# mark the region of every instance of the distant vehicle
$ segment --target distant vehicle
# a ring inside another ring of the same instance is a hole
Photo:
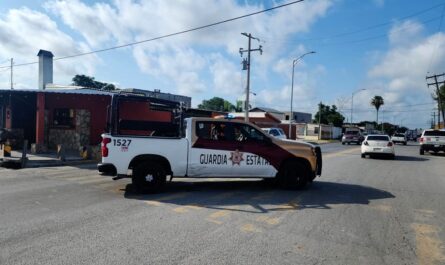
[[[283,130],[280,128],[262,128],[263,131],[268,134],[280,139],[287,139],[287,137]]]
[[[404,145],[408,144],[407,143],[407,138],[405,134],[403,133],[395,133],[391,138],[391,140],[394,144],[399,143],[403,144]]]
[[[406,134],[407,140],[411,141],[415,141],[416,143],[418,136],[417,130],[409,130],[405,132],[407,133]]]
[[[347,142],[347,144],[355,143],[359,145],[363,142],[364,138],[359,128],[355,127],[350,127],[352,128],[347,128],[346,127],[345,132],[342,137],[342,143],[344,146]]]
[[[371,156],[376,155],[382,155],[387,156],[393,159],[395,158],[395,154],[394,145],[389,136],[387,135],[368,135],[364,140],[361,146],[361,157],[364,158],[368,155],[371,157]]]
[[[445,152],[445,131],[441,130],[424,130],[420,138],[420,149],[419,151],[420,155],[424,155],[425,151],[429,152],[433,151],[435,153],[441,151]]]

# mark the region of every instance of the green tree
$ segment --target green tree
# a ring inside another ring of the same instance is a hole
[[[439,111],[441,112],[442,116],[442,121],[445,121],[445,86],[443,85],[441,86],[440,86],[439,90],[435,92],[432,96],[435,101],[437,101],[440,109]],[[439,104],[440,102],[440,106]]]
[[[341,113],[337,111],[337,107],[334,105],[330,106],[320,103],[319,106],[319,111],[315,114],[313,122],[318,123],[320,113],[321,111],[321,123],[324,124],[332,124],[337,127],[341,127],[342,126],[345,119],[345,118]]]
[[[198,109],[208,110],[221,111],[228,111],[226,112],[232,111],[236,111],[237,108],[232,104],[230,102],[219,97],[214,97],[208,100],[203,100],[201,104],[198,105]]]
[[[96,78],[84,75],[75,75],[72,80],[73,81],[72,85],[79,86],[87,88],[100,89],[109,91],[113,90],[117,89],[116,88],[113,84],[100,82],[93,80]]]
[[[379,110],[382,105],[384,105],[384,100],[381,96],[375,95],[377,96],[374,96],[371,100],[370,104],[376,108],[377,116],[376,122],[378,125],[378,118]]]

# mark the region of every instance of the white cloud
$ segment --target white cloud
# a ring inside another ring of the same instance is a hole
[[[262,56],[256,55],[252,60],[255,66],[252,76],[257,79],[267,79],[270,68],[281,53],[280,49],[284,44],[276,45],[268,42],[267,39],[285,39],[297,33],[308,31],[310,27],[316,20],[325,15],[333,1],[315,0],[313,1],[300,3],[262,14],[173,37],[159,41],[151,42],[133,47],[133,55],[139,67],[145,73],[160,78],[167,78],[173,80],[176,87],[175,91],[191,95],[201,93],[213,86],[223,93],[234,92],[239,74],[237,65],[240,60],[237,55],[240,47],[246,48],[247,39],[239,33],[250,32],[255,36],[267,41],[263,44],[265,52]],[[157,0],[136,2],[128,0],[116,0],[112,3],[97,3],[89,5],[78,0],[58,0],[45,3],[45,8],[60,17],[65,24],[82,35],[92,47],[108,47],[115,43],[123,43],[148,39],[208,24],[264,9],[263,5],[256,3],[240,3],[234,0],[226,1],[178,1],[173,4],[169,1]],[[216,52],[220,52],[223,48],[227,53],[225,61],[219,63],[203,59]],[[211,79],[212,85],[203,79],[204,69],[209,69],[213,75]]]
[[[411,108],[397,108],[397,106],[401,106],[418,103],[432,102],[431,97],[431,90],[427,88],[425,77],[428,75],[428,72],[435,73],[441,73],[445,65],[445,34],[441,33],[424,36],[423,26],[415,21],[408,21],[401,24],[397,24],[389,31],[388,38],[390,43],[390,47],[388,51],[384,53],[376,53],[380,58],[376,60],[376,64],[371,67],[368,73],[368,80],[362,85],[369,90],[357,95],[357,100],[354,99],[362,109],[373,109],[369,104],[370,99],[375,95],[380,95],[386,100],[383,109],[391,111],[389,116],[396,120],[403,118],[407,120],[406,123],[412,126],[425,127],[426,122],[429,118],[429,114],[428,110],[434,104]],[[375,119],[375,113],[367,111],[367,115],[363,113],[361,117],[373,120]],[[399,112],[395,110],[404,110]]]
[[[213,77],[213,92],[215,93],[229,95],[239,95],[244,93],[244,85],[240,67],[239,65],[236,65],[230,61],[225,59],[221,54],[215,54],[211,56],[211,60],[210,71]]]
[[[13,58],[16,63],[30,62],[37,61],[37,52],[41,49],[52,51],[55,56],[64,56],[84,52],[89,50],[87,45],[81,42],[77,42],[58,28],[56,23],[45,14],[25,8],[9,10],[5,17],[0,20],[0,58]],[[97,57],[93,55],[86,56],[81,59],[77,58],[54,62],[54,82],[69,79],[77,73],[83,73],[92,74],[97,63]],[[37,87],[37,64],[34,65],[14,68],[14,79],[18,87],[32,88]]]

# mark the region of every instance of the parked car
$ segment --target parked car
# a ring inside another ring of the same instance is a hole
[[[371,157],[371,156],[376,155],[380,155],[387,156],[393,159],[395,158],[395,154],[394,145],[389,136],[387,135],[368,135],[364,140],[361,146],[361,157],[364,158],[368,155]]]
[[[445,152],[445,131],[441,130],[424,130],[420,138],[420,149],[419,151],[420,155],[424,155],[425,150],[426,151],[432,151],[435,153],[441,151]]]
[[[401,133],[395,133],[391,138],[391,140],[394,144],[399,143],[403,144],[404,145],[408,144],[407,143],[407,138],[405,134]]]
[[[263,131],[268,134],[280,139],[287,139],[287,137],[283,130],[280,128],[262,128]]]

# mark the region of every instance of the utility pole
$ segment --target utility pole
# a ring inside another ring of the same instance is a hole
[[[11,67],[10,65],[11,69],[10,74],[11,74],[10,78],[11,84],[11,91],[13,88],[13,58],[10,59]]]
[[[240,33],[243,35],[247,37],[248,37],[248,48],[249,49],[245,50],[241,47],[239,51],[241,56],[242,56],[244,52],[247,52],[247,63],[242,65],[245,65],[247,69],[247,78],[246,91],[245,112],[245,121],[248,122],[249,120],[249,104],[250,84],[250,67],[251,57],[250,55],[252,51],[259,51],[261,55],[262,53],[262,47],[260,44],[258,49],[251,49],[251,40],[254,39],[260,41],[260,39],[254,37],[249,33],[250,34],[244,33]]]
[[[430,79],[434,79],[434,83],[427,83],[428,87],[432,85],[434,85],[436,88],[436,94],[438,98],[438,110],[437,123],[439,129],[440,127],[440,112],[442,112],[442,117],[444,120],[445,123],[445,110],[441,108],[442,104],[440,95],[439,84],[445,84],[445,81],[444,81],[439,82],[437,78],[445,76],[445,73],[442,74],[438,75],[427,76],[426,79],[426,80]]]

